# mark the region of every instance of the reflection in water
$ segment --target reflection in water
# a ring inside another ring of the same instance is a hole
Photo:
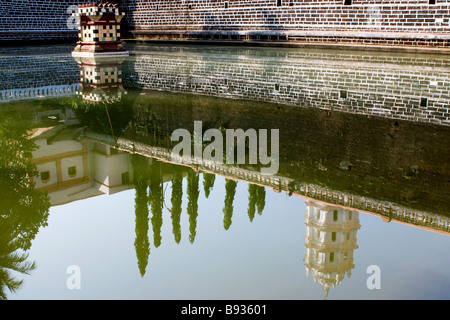
[[[249,196],[248,197],[249,201],[248,208],[248,215],[251,222],[253,221],[255,214],[256,210],[260,216],[261,216],[265,206],[265,198],[266,192],[264,187],[253,184],[249,184],[248,189]]]
[[[172,189],[171,194],[171,203],[172,207],[169,211],[171,212],[172,226],[172,231],[174,235],[174,239],[177,244],[179,244],[181,240],[181,219],[182,207],[183,177],[182,172],[180,167],[174,167],[173,176],[171,182]]]
[[[122,95],[127,93],[123,87],[122,82],[122,64],[125,58],[96,58],[76,57],[75,59],[77,62],[80,69],[80,88],[77,93],[81,95],[84,101],[93,103],[104,102],[110,103],[119,100]]]
[[[186,177],[187,195],[188,202],[186,209],[189,226],[189,242],[194,244],[197,232],[198,206],[200,193],[199,182],[202,175],[205,189],[205,197],[209,196],[215,180],[215,175],[210,173],[200,173],[190,168],[165,163],[137,154],[132,154],[130,158],[133,174],[133,186],[135,190],[135,198],[136,232],[135,247],[138,265],[141,276],[145,275],[150,252],[149,227],[151,223],[153,238],[153,244],[156,249],[162,245],[161,229],[163,224],[163,212],[164,206],[170,213],[174,240],[178,245],[182,240],[181,230],[181,224],[183,189],[183,181]],[[229,229],[232,223],[233,205],[238,182],[231,179],[225,179],[225,194],[223,210],[223,225],[225,230]],[[260,216],[264,209],[266,192],[263,186],[249,184],[249,217],[257,211]],[[167,208],[165,199],[166,191],[164,183],[170,181],[171,193],[170,200],[171,208]],[[149,207],[151,212],[151,219],[149,219]]]
[[[25,254],[39,230],[46,225],[50,206],[62,205],[88,198],[134,189],[135,238],[134,246],[139,274],[142,278],[148,273],[151,247],[162,248],[163,223],[171,225],[174,243],[180,244],[185,238],[193,245],[197,236],[201,189],[206,199],[217,186],[216,175],[224,176],[224,191],[222,196],[223,230],[231,230],[240,181],[248,182],[245,207],[250,223],[265,210],[267,191],[283,192],[290,196],[307,197],[306,229],[304,265],[309,275],[323,287],[326,298],[331,288],[342,284],[345,276],[349,277],[355,267],[354,250],[358,248],[356,235],[360,227],[359,212],[376,214],[388,221],[400,221],[448,235],[450,230],[448,215],[448,166],[440,160],[448,154],[448,131],[443,127],[351,115],[320,110],[282,108],[277,105],[178,94],[174,95],[122,88],[122,61],[80,60],[80,96],[26,103],[3,110],[0,125],[1,170],[0,183],[0,251],[1,261],[8,261],[17,256],[17,262],[0,265],[1,297],[5,298],[5,287],[14,292],[21,282],[13,278],[7,269],[27,273],[35,267]],[[198,162],[190,166],[178,166],[170,162],[170,133],[177,128],[192,129],[194,120],[202,120],[205,128],[261,128],[280,127],[280,172],[274,177],[263,177],[258,167]],[[169,82],[174,85],[184,79],[164,79],[163,69],[158,76],[147,76],[145,69],[134,74],[127,60],[128,84]],[[186,238],[182,233],[183,212],[187,215],[189,233]],[[170,214],[171,223],[162,219],[165,208]],[[309,62],[301,59],[304,69],[314,69]],[[140,68],[149,57],[133,61]],[[185,90],[195,91],[199,85],[192,84],[189,88],[182,86]],[[246,90],[242,88],[234,93],[240,98]],[[231,81],[223,85],[230,89]],[[162,58],[165,67],[169,62]]]
[[[11,234],[11,231],[9,225],[2,222],[0,225],[0,300],[4,300],[7,299],[7,294],[6,289],[13,293],[17,291],[21,286],[24,280],[17,280],[13,273],[11,271],[24,274],[29,274],[36,267],[34,262],[27,261],[28,257],[28,254],[22,253],[21,247],[15,234]]]
[[[249,184],[248,189],[249,196],[248,197],[249,201],[248,199],[249,205],[248,203],[248,208],[247,212],[249,217],[250,222],[252,222],[255,216],[256,206],[257,199],[256,194],[257,193],[256,190],[257,186],[253,184]]]
[[[141,276],[145,275],[148,259],[150,252],[150,246],[148,234],[149,226],[149,220],[148,197],[147,193],[148,187],[148,172],[149,168],[147,159],[137,155],[132,155],[131,160],[133,167],[133,183],[135,190],[135,213],[136,217],[135,221],[136,227],[136,231],[135,248],[138,261],[138,265]]]
[[[233,208],[233,204],[236,191],[237,183],[236,181],[228,179],[226,179],[225,182],[225,198],[223,211],[224,215],[223,225],[224,223],[224,229],[227,230],[229,229],[232,223]]]
[[[204,180],[203,181],[204,190],[206,198],[208,198],[213,187],[214,187],[215,179],[215,174],[205,173],[203,175]]]
[[[12,117],[6,114],[0,123],[0,254],[0,299],[6,299],[6,289],[12,292],[18,290],[23,280],[17,280],[13,271],[27,274],[35,268],[34,262],[27,261],[28,255],[22,251],[29,250],[39,230],[47,225],[50,203],[47,195],[36,190],[32,177],[37,173],[36,167],[32,161],[32,153],[37,147],[27,132],[31,128],[23,123],[18,122]]]
[[[0,182],[0,193],[2,197],[0,204],[0,209],[2,222],[11,225],[11,233],[17,237],[20,247],[26,250],[31,247],[31,243],[41,227],[46,226],[50,204],[46,195],[36,190],[34,180],[29,178],[32,177],[37,173],[36,167],[32,160],[32,153],[37,147],[34,141],[30,139],[26,129],[30,128],[17,123],[11,119],[3,118],[0,128],[1,155]]]
[[[160,161],[136,154],[131,154],[131,160],[133,175],[133,186],[136,190],[135,199],[136,229],[136,236],[135,245],[139,268],[141,276],[144,276],[148,262],[148,258],[150,253],[150,245],[148,236],[149,230],[149,222],[151,223],[153,238],[153,244],[156,249],[162,245],[161,229],[163,224],[163,213],[164,207],[169,211],[172,222],[172,232],[174,237],[174,241],[179,244],[182,238],[181,231],[182,197],[183,199],[183,179],[186,178],[187,186],[186,192],[188,201],[186,211],[189,218],[189,242],[194,243],[197,230],[198,206],[200,191],[199,186],[200,174],[192,169],[160,162]],[[163,184],[170,181],[171,188],[171,199],[170,197],[171,208],[167,208],[165,196],[166,196],[166,188]],[[211,190],[214,179],[211,179],[212,174],[204,174],[204,181],[209,181],[208,190]],[[236,188],[237,183],[233,181],[234,188]],[[151,217],[149,220],[149,208],[151,213]],[[232,198],[230,204],[232,207]]]
[[[199,174],[193,170],[189,170],[187,174],[187,194],[188,200],[187,209],[187,213],[189,217],[189,229],[190,233],[189,236],[189,240],[192,244],[194,242],[196,235],[197,222],[198,212],[199,185]]]
[[[151,219],[153,230],[153,237],[154,245],[157,249],[161,244],[161,229],[163,221],[162,220],[162,214],[164,201],[163,196],[163,183],[161,175],[161,163],[156,161],[151,164],[149,179],[149,191],[148,202],[151,207],[151,211],[152,215]]]
[[[356,235],[357,231],[360,227],[359,220],[359,214],[357,211],[345,210],[341,208],[316,201],[306,201],[307,208],[306,217],[306,231],[305,242],[306,254],[304,259],[307,275],[312,274],[314,281],[318,281],[323,288],[327,298],[330,288],[340,285],[346,274],[350,278],[352,269],[354,268],[353,257],[353,251],[358,248]]]

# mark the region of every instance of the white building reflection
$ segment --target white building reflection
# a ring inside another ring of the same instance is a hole
[[[33,152],[33,162],[36,166],[38,173],[33,179],[38,190],[48,193],[52,206],[59,205],[105,194],[112,194],[132,188],[132,167],[129,153],[117,150],[108,145],[83,139],[80,130],[66,127],[62,124],[53,127],[36,129],[32,136],[39,148]]]
[[[57,205],[104,194],[111,194],[132,188],[132,167],[130,161],[130,154],[115,149],[108,145],[88,140],[83,137],[83,129],[69,126],[78,122],[72,109],[67,109],[63,112],[59,110],[50,110],[38,112],[36,122],[42,122],[46,118],[53,118],[59,121],[55,125],[35,128],[31,135],[38,147],[33,153],[33,162],[37,167],[38,175],[33,178],[37,189],[49,193],[51,205]],[[77,93],[86,103],[108,103],[118,101],[126,92],[122,85],[122,66],[123,58],[75,58],[80,68],[80,83]]]
[[[325,298],[328,298],[329,289],[341,284],[346,275],[349,279],[354,266],[354,250],[358,248],[357,241],[357,232],[360,227],[358,211],[349,210],[317,201],[306,201],[307,208],[306,212],[305,221],[306,229],[305,242],[306,253],[304,259],[307,276],[312,276],[315,282],[317,282],[323,287]]]

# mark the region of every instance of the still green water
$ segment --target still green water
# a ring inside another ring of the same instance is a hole
[[[321,108],[319,103],[338,105],[332,95],[316,100],[302,90],[320,88],[315,71],[322,60],[324,73],[337,72],[339,90],[351,93],[354,82],[341,77],[363,69],[379,72],[381,64],[393,72],[369,91],[381,93],[387,106],[392,99],[405,100],[417,91],[419,96],[429,87],[408,87],[411,92],[395,92],[389,89],[393,78],[400,77],[435,79],[449,71],[446,57],[352,53],[289,49],[223,48],[152,46],[130,47],[131,57],[120,61],[74,61],[68,46],[27,48],[5,48],[0,51],[0,150],[1,158],[0,293],[7,299],[398,299],[449,299],[450,195],[450,127],[446,124],[401,120],[381,114],[371,115]],[[194,133],[194,121],[202,121],[205,129],[279,129],[278,172],[273,176],[261,176],[261,164],[204,163],[176,164],[170,157],[172,131],[182,128]],[[296,74],[306,71],[293,85],[303,86],[299,91],[276,88],[285,75],[284,69]],[[441,102],[448,103],[447,82],[439,93],[430,88],[428,102],[438,95]],[[265,71],[251,75],[244,65],[263,66]],[[369,104],[380,97],[367,94],[362,102]],[[298,57],[310,57],[303,62],[298,66]],[[348,65],[349,55],[356,63]],[[295,96],[297,106],[289,102]]]

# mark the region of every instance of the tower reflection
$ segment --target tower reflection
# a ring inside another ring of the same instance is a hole
[[[350,278],[352,269],[355,267],[354,262],[354,250],[358,248],[357,241],[357,232],[360,228],[359,217],[359,212],[351,210],[346,210],[341,207],[329,205],[325,203],[317,201],[306,201],[307,208],[305,217],[306,223],[305,243],[306,253],[304,259],[307,276],[312,276],[315,282],[317,281],[323,288],[326,299],[331,288],[341,284],[346,275]]]
[[[122,64],[125,58],[98,58],[74,57],[80,68],[80,88],[77,93],[81,95],[84,101],[96,103],[99,102],[111,102],[120,100],[121,96],[127,93],[122,84]]]

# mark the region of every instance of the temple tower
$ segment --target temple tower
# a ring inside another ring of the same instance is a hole
[[[73,14],[77,22],[79,33],[79,40],[72,54],[75,57],[79,57],[128,56],[128,51],[123,47],[121,39],[121,21],[125,14],[119,11],[118,4],[101,1],[100,3],[96,3],[82,4],[78,6],[78,10]]]

